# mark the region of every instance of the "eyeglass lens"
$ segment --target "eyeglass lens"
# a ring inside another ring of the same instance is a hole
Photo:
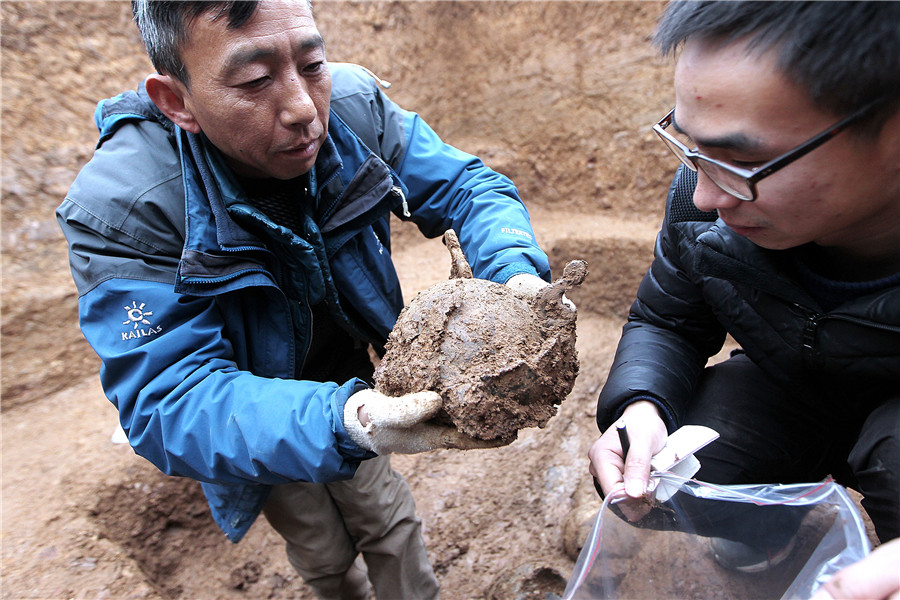
[[[659,136],[666,145],[680,160],[686,166],[693,171],[697,171],[698,167],[721,189],[743,200],[751,200],[754,196],[752,189],[745,178],[699,156],[687,156],[684,151],[692,146],[692,142],[689,137],[667,128],[664,135]]]
[[[730,194],[742,200],[748,200],[753,199],[753,192],[745,178],[737,174],[723,168],[716,164],[703,159],[702,157],[697,157],[695,160],[704,173],[720,188]]]

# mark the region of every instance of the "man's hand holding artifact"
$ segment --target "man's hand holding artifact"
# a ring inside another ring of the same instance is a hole
[[[360,446],[380,455],[393,453],[412,454],[439,449],[471,449],[495,447],[509,443],[498,440],[485,441],[473,438],[462,433],[454,427],[425,422],[431,419],[439,412],[442,402],[440,395],[432,391],[417,392],[398,397],[387,396],[372,389],[367,389],[353,394],[348,400],[344,409],[344,425],[350,437]]]

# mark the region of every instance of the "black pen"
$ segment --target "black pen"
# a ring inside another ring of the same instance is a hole
[[[630,444],[625,424],[621,423],[616,425],[616,427],[622,449],[623,461],[630,447]],[[605,495],[599,482],[594,476],[593,479],[593,483],[596,490],[600,497],[604,499]]]
[[[630,443],[625,423],[621,423],[616,426],[618,435],[622,449],[622,455],[624,461],[630,448]]]

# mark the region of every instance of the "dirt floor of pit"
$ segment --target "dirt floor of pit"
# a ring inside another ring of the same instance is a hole
[[[586,258],[592,274],[571,296],[579,307],[578,344],[581,371],[571,395],[545,429],[523,431],[513,445],[494,450],[395,457],[393,465],[409,479],[425,526],[425,538],[446,600],[530,598],[561,590],[575,563],[563,548],[562,524],[572,509],[598,506],[586,472],[586,452],[595,437],[594,402],[608,368],[627,307],[649,258],[674,162],[649,128],[671,106],[671,64],[654,56],[646,41],[662,5],[657,2],[351,2],[320,0],[315,11],[332,60],[362,63],[392,83],[391,98],[418,112],[448,141],[476,155],[515,180],[532,214],[535,229],[557,272],[572,258]],[[277,535],[262,518],[239,545],[229,544],[213,524],[195,482],[162,476],[126,446],[111,443],[116,415],[97,383],[98,361],[78,331],[76,295],[67,267],[65,244],[52,214],[82,164],[89,159],[97,136],[91,118],[96,100],[133,88],[150,69],[125,2],[2,1],[2,55],[2,598],[168,599],[313,598],[289,566]],[[447,276],[446,252],[438,240],[423,240],[412,227],[398,225],[394,245],[406,297]]]

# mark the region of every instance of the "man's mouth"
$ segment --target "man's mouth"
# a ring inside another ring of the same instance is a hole
[[[318,139],[313,139],[313,140],[294,145],[278,152],[279,155],[292,160],[300,160],[304,161],[309,160],[316,156],[318,149]]]
[[[282,152],[292,154],[302,154],[310,152],[314,150],[316,146],[317,140],[313,138],[313,140],[301,143],[293,146],[281,151]]]
[[[728,225],[733,231],[739,235],[746,237],[753,234],[755,232],[761,231],[763,227],[756,226],[731,224],[726,221],[726,225]]]

